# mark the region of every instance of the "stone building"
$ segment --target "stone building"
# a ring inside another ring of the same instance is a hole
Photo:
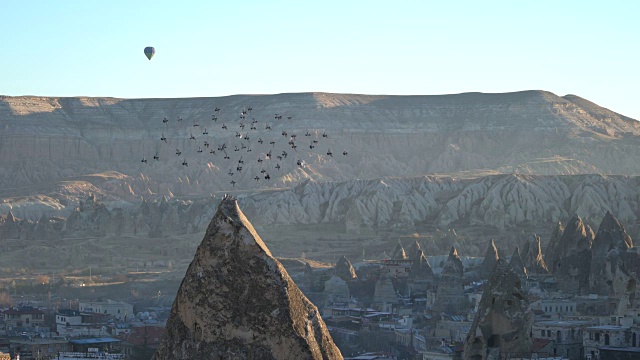
[[[587,321],[543,321],[534,323],[532,327],[532,337],[535,339],[545,339],[553,342],[551,354],[538,354],[541,356],[562,356],[572,360],[579,360],[584,358],[583,349],[583,333],[585,328],[593,324]]]
[[[583,344],[585,357],[595,360],[600,358],[600,354],[599,349],[604,346],[627,347],[631,346],[632,336],[631,328],[627,326],[609,325],[596,326],[586,327],[583,333]]]

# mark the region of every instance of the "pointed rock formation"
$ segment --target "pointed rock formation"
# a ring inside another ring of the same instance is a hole
[[[464,268],[461,259],[458,254],[456,247],[451,247],[449,255],[447,260],[444,265],[442,272],[443,275],[450,275],[462,277],[464,273]]]
[[[345,281],[350,281],[357,280],[357,275],[355,270],[350,261],[344,256],[337,262],[335,268],[335,275],[341,278]]]
[[[415,242],[410,245],[406,252],[406,255],[409,260],[418,260],[423,253],[421,246],[417,240]]]
[[[514,253],[511,258],[509,264],[511,266],[513,270],[518,276],[527,277],[527,269],[524,264],[523,260],[520,254],[519,248],[520,247],[516,246]]]
[[[410,269],[409,277],[413,280],[426,280],[433,277],[433,271],[430,264],[423,251],[420,251],[419,257],[415,260],[413,262]]]
[[[557,222],[555,226],[545,252],[545,259],[547,264],[552,264],[554,256],[555,249],[560,241],[564,232],[564,227],[561,222]],[[550,271],[553,269],[549,268],[548,270]]]
[[[541,245],[541,241],[540,237],[535,234],[533,234],[526,240],[523,249],[521,256],[525,266],[529,274],[547,274],[548,270],[547,266],[542,256]]]
[[[499,257],[497,248],[493,239],[491,239],[486,250],[484,259],[479,268],[478,273],[481,279],[488,279]]]
[[[350,293],[347,282],[340,277],[336,276],[332,276],[329,280],[326,281],[324,285],[325,303],[328,305],[336,303],[344,303],[349,302],[350,298]]]
[[[19,221],[15,217],[11,210],[7,214],[6,219],[2,227],[2,234],[1,239],[16,239],[20,238],[21,228]]]
[[[566,228],[559,242],[554,250],[554,259],[560,259],[569,256],[575,251],[580,251],[591,248],[595,235],[590,227],[584,223],[580,216],[579,217],[576,213],[568,223]]]
[[[608,211],[600,224],[591,249],[592,255],[590,279],[590,283],[592,291],[599,294],[619,296],[626,292],[627,283],[630,281],[629,272],[625,263],[624,258],[627,250],[633,247],[633,243],[631,238],[626,232],[622,224]]]
[[[481,360],[507,358],[509,354],[530,354],[532,344],[531,331],[534,318],[528,299],[522,290],[520,278],[506,261],[499,259],[496,264],[483,293],[479,306],[479,310],[473,322],[465,342],[463,358]]]
[[[402,260],[407,259],[407,256],[403,247],[399,240],[397,244],[392,251],[390,255],[393,260]]]
[[[463,279],[463,265],[455,247],[452,247],[448,258],[444,266],[439,282],[432,310],[437,314],[443,313],[452,314],[458,314],[468,309],[468,303],[464,294]]]
[[[334,343],[316,307],[302,294],[280,262],[276,260],[239,208],[234,198],[225,196],[212,219],[181,284],[172,307],[164,336],[154,356],[154,360],[185,359],[342,359],[340,352]]]
[[[373,297],[373,302],[379,305],[388,304],[392,304],[397,302],[397,296],[395,291],[393,285],[391,278],[387,272],[383,271],[380,276],[378,280],[375,284],[374,296]]]
[[[558,283],[558,288],[564,292],[572,294],[589,292],[589,277],[591,265],[591,247],[594,237],[593,232],[589,226],[584,224],[581,218],[576,213],[567,224],[567,226],[562,236],[554,250],[554,256],[552,266],[552,271],[556,276]]]

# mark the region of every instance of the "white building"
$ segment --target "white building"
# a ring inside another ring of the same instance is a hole
[[[92,336],[109,336],[107,319],[103,314],[81,313],[79,311],[68,309],[64,309],[56,312],[56,330],[59,335],[66,336],[81,336],[85,335]]]
[[[103,302],[79,302],[79,308],[80,312],[96,313],[113,316],[115,318],[121,321],[125,321],[135,316],[133,312],[133,306],[127,303],[120,301],[107,300]]]

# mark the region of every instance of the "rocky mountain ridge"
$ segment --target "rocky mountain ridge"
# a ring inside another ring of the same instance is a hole
[[[640,123],[573,95],[562,97],[542,90],[500,94],[471,93],[435,96],[381,96],[317,93],[262,95],[240,95],[214,98],[146,99],[23,97],[0,96],[0,188],[6,194],[24,193],[39,194],[39,187],[50,186],[52,182],[73,180],[80,176],[115,171],[126,176],[114,191],[134,193],[139,196],[149,192],[165,195],[207,194],[217,191],[294,186],[307,179],[340,181],[357,178],[371,179],[389,176],[410,176],[464,171],[555,175],[590,173],[640,175],[639,163]],[[247,163],[235,186],[229,185],[228,166],[221,154],[195,153],[198,146],[205,137],[213,144],[234,143],[239,124],[238,115],[247,105],[255,109],[251,115],[260,125],[252,136],[277,140],[276,145],[254,144],[254,154],[265,154],[271,147],[278,152],[286,149],[308,165],[304,168],[297,167],[294,158],[281,162],[282,170],[269,169],[271,181],[253,181],[266,164]],[[296,153],[290,150],[281,134],[284,130],[302,135],[306,132],[320,140],[319,150],[310,150],[303,140]],[[174,153],[176,148],[182,149],[190,166],[182,166]],[[200,135],[191,125],[197,122],[210,130],[207,136]],[[273,114],[283,114],[292,120],[273,120]],[[326,156],[327,148],[333,149],[335,156]],[[160,161],[151,161],[155,152],[159,155]],[[220,122],[229,125],[229,130],[222,130]],[[188,138],[194,134],[199,138],[195,143]],[[139,160],[144,156],[150,160],[146,165]],[[166,144],[159,140],[163,134],[168,138]],[[218,114],[218,120],[213,123],[211,114]],[[349,149],[348,157],[337,153]],[[330,135],[326,140],[319,136],[325,132]],[[264,124],[271,124],[272,130],[263,129]]]
[[[442,229],[468,227],[490,227],[499,231],[531,227],[547,229],[559,221],[566,222],[574,213],[595,227],[608,211],[633,229],[640,215],[640,177],[623,176],[582,175],[564,176],[534,176],[513,174],[488,176],[472,179],[432,176],[409,178],[390,178],[375,180],[354,180],[342,182],[306,182],[292,189],[247,193],[241,195],[238,200],[257,226],[327,224],[341,224],[350,233],[379,229],[409,232],[424,229]],[[84,233],[94,236],[113,234],[137,234],[154,237],[202,231],[215,211],[219,198],[215,196],[181,199],[151,196],[149,200],[130,202],[99,192],[80,199],[81,192],[74,195],[76,203],[63,204],[64,197],[59,194],[48,198],[58,206],[43,210],[43,204],[13,206],[11,202],[0,203],[0,212],[6,220],[0,220],[0,227],[8,227],[7,215],[12,214],[11,229],[3,232],[5,238],[39,238],[46,232],[48,236],[62,238]],[[448,253],[448,245],[440,250]]]

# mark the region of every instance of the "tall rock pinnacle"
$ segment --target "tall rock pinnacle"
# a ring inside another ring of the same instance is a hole
[[[341,278],[345,281],[357,280],[357,274],[351,262],[344,256],[342,256],[335,266],[335,275]]]
[[[240,360],[259,359],[343,359],[342,355],[334,343],[317,309],[300,291],[281,264],[276,260],[239,208],[235,198],[225,196],[212,219],[181,284],[171,310],[165,334],[153,359],[157,360],[182,359],[235,359]]]
[[[499,258],[498,252],[497,248],[493,239],[491,239],[485,253],[485,256],[478,272],[481,278],[486,279],[489,277],[492,271],[495,264]]]
[[[510,265],[503,259],[498,259],[486,285],[479,305],[479,309],[466,339],[464,349],[464,359],[478,359],[482,360],[491,359],[508,358],[508,354],[530,354],[532,344],[531,335],[531,329],[534,317],[527,297],[521,288],[521,280]]]

